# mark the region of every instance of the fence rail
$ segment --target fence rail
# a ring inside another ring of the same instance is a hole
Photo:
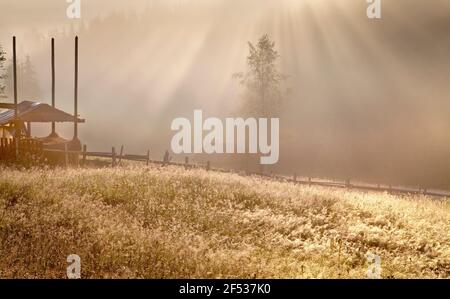
[[[171,165],[185,167],[186,169],[195,168],[202,168],[213,171],[227,173],[233,173],[243,175],[253,175],[268,178],[272,180],[295,183],[304,185],[354,189],[366,191],[385,192],[396,194],[408,194],[425,195],[450,199],[450,191],[434,190],[429,190],[425,188],[414,188],[398,187],[375,184],[352,183],[351,180],[341,181],[335,181],[329,180],[308,178],[304,179],[298,179],[296,174],[292,177],[255,172],[251,173],[245,173],[230,169],[212,168],[209,161],[205,164],[189,163],[189,160],[186,156],[184,163],[171,161],[167,153],[164,156],[163,160],[158,160],[150,159],[150,150],[146,155],[124,154],[122,145],[119,155],[113,147],[111,152],[91,152],[87,151],[87,147],[83,146],[83,151],[71,151],[65,148],[65,150],[49,149],[44,149],[43,152],[56,153],[61,153],[65,155],[66,167],[69,160],[67,155],[75,155],[82,156],[82,163],[85,164],[88,157],[98,157],[111,159],[111,166],[115,166],[123,160],[139,162],[144,162],[148,165],[151,163],[161,165]]]

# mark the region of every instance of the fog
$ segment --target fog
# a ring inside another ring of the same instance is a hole
[[[174,133],[170,129],[171,121],[177,117],[192,118],[194,109],[202,109],[206,117],[239,117],[243,88],[232,77],[233,73],[245,70],[249,41],[255,42],[266,32],[275,42],[280,55],[279,68],[288,78],[285,84],[291,91],[284,102],[280,125],[280,161],[269,170],[282,174],[342,179],[351,178],[380,183],[418,185],[425,187],[450,188],[450,1],[383,0],[381,20],[371,20],[366,17],[366,0],[214,0],[132,1],[82,0],[82,18],[78,20],[68,19],[65,14],[67,3],[63,0],[0,0],[0,42],[11,58],[11,36],[17,35],[19,60],[29,55],[37,73],[43,102],[51,102],[50,37],[56,38],[56,107],[73,112],[73,39],[76,34],[80,39],[79,113],[87,122],[80,125],[80,139],[89,149],[106,151],[124,144],[126,152],[145,153],[150,147],[153,158],[162,158]],[[202,162],[209,160],[220,166],[238,168],[241,160],[234,156],[218,156],[192,155],[191,160]],[[71,125],[58,125],[58,133],[71,139]],[[51,125],[40,125],[33,129],[35,134],[47,135]],[[183,156],[174,156],[174,160],[182,160]]]

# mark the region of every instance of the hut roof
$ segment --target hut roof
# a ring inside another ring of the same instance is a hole
[[[38,102],[28,101],[23,101],[17,105],[18,111],[18,117],[21,121],[28,122],[39,122],[43,123],[54,122],[74,122],[74,116],[61,110],[54,108],[47,104]],[[14,109],[8,109],[0,114],[0,125],[4,125],[10,123],[14,120]],[[78,123],[83,123],[86,121],[83,119],[78,119]]]

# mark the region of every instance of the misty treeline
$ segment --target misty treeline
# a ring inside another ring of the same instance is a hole
[[[29,55],[26,55],[25,60],[17,60],[17,78],[18,76],[17,85],[18,94],[21,100],[29,100],[40,101],[41,93],[38,77]],[[7,53],[0,44],[0,97],[4,98],[13,99],[14,95],[14,83],[13,79],[14,77],[12,60],[6,64],[7,58]]]
[[[137,13],[115,12],[88,20],[73,21],[71,27],[60,28],[18,39],[26,50],[19,57],[23,62],[28,52],[35,70],[43,100],[50,102],[50,37],[56,37],[57,106],[72,112],[73,84],[73,39],[76,34],[80,36],[80,115],[88,121],[80,127],[81,140],[94,150],[103,150],[124,144],[126,152],[144,153],[150,147],[152,157],[162,158],[170,146],[170,122],[177,117],[189,117],[194,109],[202,109],[206,117],[238,117],[244,109],[265,108],[254,113],[264,115],[269,111],[280,117],[280,161],[272,171],[283,174],[360,180],[390,184],[401,184],[445,188],[450,187],[450,100],[448,54],[450,50],[450,12],[437,4],[431,7],[420,1],[407,1],[409,18],[395,18],[405,12],[401,8],[404,0],[384,3],[385,16],[382,22],[370,23],[363,13],[365,3],[346,6],[344,13],[334,2],[319,8],[312,4],[297,9],[282,7],[283,1],[224,1],[184,3],[178,7],[166,6],[161,2]],[[261,42],[273,53],[277,84],[266,88],[258,87],[252,77],[248,77],[250,58]],[[197,156],[189,157],[192,162],[211,160],[213,166],[241,168],[241,161],[234,156]],[[240,71],[241,87],[232,75]],[[264,98],[267,105],[255,104]],[[267,33],[268,41],[260,40]],[[9,45],[3,44],[8,53]],[[42,134],[49,134],[46,127]]]

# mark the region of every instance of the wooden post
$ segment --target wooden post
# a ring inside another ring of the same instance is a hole
[[[209,171],[210,171],[211,167],[210,166],[210,161],[207,161],[206,170]]]
[[[1,138],[0,141],[0,158],[4,158],[4,138]]]
[[[4,152],[5,158],[9,158],[10,153],[9,144],[9,138],[4,138]]]
[[[31,122],[27,122],[27,137],[30,138],[31,138]]]
[[[76,152],[72,154],[73,156],[74,161],[75,163],[75,167],[78,168],[79,168],[80,164],[80,154],[81,148],[80,149],[76,149],[75,151]],[[79,145],[81,146],[81,144]]]
[[[18,139],[19,149],[19,156],[22,155],[22,156],[26,153],[26,149],[27,143],[26,145],[26,140],[20,139]]]
[[[120,164],[121,163],[123,154],[124,146],[122,145],[120,150],[119,163]]]
[[[55,108],[55,59],[54,42],[54,38],[52,38],[51,41],[51,60],[52,80],[52,107]],[[54,136],[56,133],[56,127],[55,122],[52,122],[51,135],[52,136]]]
[[[15,141],[14,137],[11,139],[9,139],[9,144],[8,146],[10,150],[10,156],[13,160],[15,157],[15,147],[16,149],[15,144],[16,144]]]
[[[2,159],[6,159],[7,151],[6,144],[6,140],[8,139],[4,138],[1,138],[1,152],[0,154]]]
[[[78,139],[78,36],[76,36],[75,39],[75,68],[74,89],[74,135],[73,139],[76,140]]]
[[[8,143],[8,138],[3,138],[3,151],[4,159],[7,159],[9,154]]]
[[[86,164],[86,159],[87,145],[83,145],[83,150],[82,163],[84,167]]]
[[[185,157],[185,169],[188,169],[189,163],[189,158],[187,157]]]
[[[163,166],[168,165],[170,161],[171,160],[170,155],[168,150],[167,149],[163,157]]]
[[[18,149],[17,142],[16,143],[17,139],[17,138],[14,137],[11,139],[10,146],[12,150],[12,156],[16,159],[18,158],[18,154],[17,147]]]
[[[66,142],[64,145],[64,150],[65,164],[66,169],[68,166],[69,161],[68,150],[68,146]]]
[[[147,153],[147,158],[146,165],[149,166],[150,160],[150,150],[148,150]]]
[[[14,140],[15,146],[15,156],[16,160],[18,159],[19,155],[19,148],[18,139],[20,136],[20,129],[18,123],[18,105],[17,84],[17,67],[16,46],[16,38],[17,37],[13,36],[13,81],[14,103],[14,132],[15,142]]]
[[[116,165],[116,152],[115,147],[112,147],[112,167],[115,167]]]
[[[345,182],[345,184],[346,188],[350,188],[351,184],[350,186],[350,179],[347,179]]]
[[[17,92],[17,67],[16,48],[16,38],[17,37],[13,36],[13,82],[14,102],[14,115],[16,119],[17,117],[17,97],[18,99]]]
[[[8,152],[9,154],[8,147],[7,148],[8,144],[7,142],[9,140],[6,138],[2,138],[3,142],[3,158],[6,159],[8,158]]]

